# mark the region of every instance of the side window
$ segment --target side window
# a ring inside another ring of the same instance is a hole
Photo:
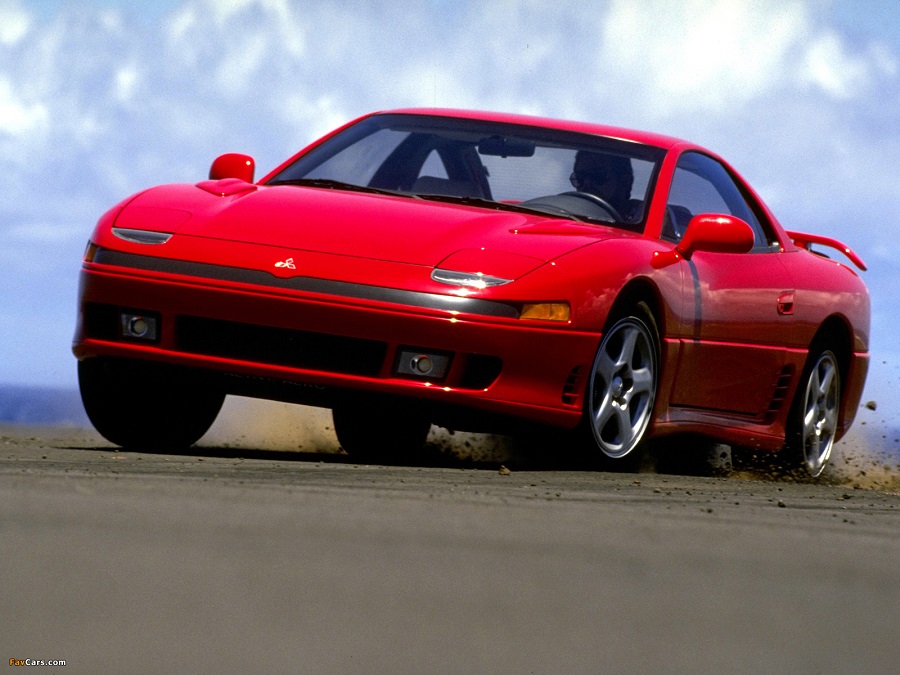
[[[770,240],[759,220],[728,171],[717,161],[705,155],[694,152],[687,152],[680,158],[674,174],[668,199],[662,237],[675,242],[681,239],[691,218],[702,213],[722,213],[735,216],[747,222],[754,231],[755,241],[754,249],[768,249]]]

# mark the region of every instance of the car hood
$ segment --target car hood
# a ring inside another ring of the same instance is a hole
[[[617,229],[541,216],[401,196],[374,194],[324,188],[288,186],[258,186],[231,179],[190,185],[168,185],[145,191],[132,200],[116,220],[116,227],[173,232],[179,236],[189,236],[275,247],[286,251],[304,251],[434,267],[452,255],[462,252],[487,251],[517,259],[518,275],[583,246],[611,237],[634,236]]]

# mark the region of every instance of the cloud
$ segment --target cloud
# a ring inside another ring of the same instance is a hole
[[[637,100],[652,122],[701,112],[707,116],[741,115],[748,104],[777,96],[782,105],[789,105],[798,95],[841,100],[860,99],[871,93],[879,80],[895,78],[897,70],[896,54],[883,43],[873,42],[861,51],[853,51],[837,31],[828,25],[820,7],[813,3],[776,0],[689,0],[677,3],[655,0],[643,3],[615,0],[603,27],[603,39],[597,62],[598,75],[610,76],[632,101]]]
[[[806,80],[834,98],[845,99],[852,97],[870,84],[874,68],[879,67],[866,55],[855,56],[848,53],[839,36],[831,31],[818,36],[807,49],[803,63],[803,69]]]
[[[135,92],[139,84],[140,74],[138,67],[129,64],[118,69],[115,74],[115,90],[114,100],[121,104],[131,103],[134,99]]]
[[[31,26],[31,19],[20,3],[15,0],[12,0],[0,5],[0,45],[5,46],[11,46],[21,41],[27,34]]]
[[[702,109],[719,112],[753,99],[779,85],[786,78],[785,63],[793,47],[806,34],[808,20],[804,6],[799,3],[773,3],[736,0],[729,2],[714,2],[710,0],[691,0],[681,3],[661,2],[639,3],[616,0],[604,29],[604,62],[614,64],[616,73],[629,79],[636,76],[646,98],[657,100],[657,111],[662,114]]]
[[[41,102],[29,103],[22,100],[13,89],[11,82],[5,77],[0,76],[0,134],[6,134],[14,136],[18,136],[46,128],[49,116],[46,106]]]

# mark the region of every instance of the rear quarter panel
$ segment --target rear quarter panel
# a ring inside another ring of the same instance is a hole
[[[868,351],[870,335],[870,301],[867,289],[861,278],[846,265],[803,250],[784,253],[784,261],[794,280],[795,286],[794,314],[796,325],[797,346],[803,348],[807,347],[824,321],[831,316],[837,316],[851,328],[853,352],[863,353]]]
[[[870,300],[867,288],[857,273],[842,263],[799,249],[785,254],[785,261],[794,278],[796,285],[794,308],[798,349],[806,350],[824,323],[831,318],[837,319],[846,327],[850,336],[851,353],[846,355],[843,377],[843,396],[836,439],[840,439],[849,429],[854,420],[861,401],[869,363],[870,317]],[[798,360],[798,369],[803,364]]]

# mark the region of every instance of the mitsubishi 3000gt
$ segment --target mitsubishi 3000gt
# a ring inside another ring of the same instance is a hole
[[[868,365],[870,298],[857,271],[866,267],[848,246],[824,236],[785,230],[738,172],[714,153],[679,139],[607,126],[504,114],[412,108],[366,115],[319,139],[255,182],[253,158],[232,152],[213,161],[208,181],[155,187],[128,198],[99,218],[82,261],[75,346],[82,399],[92,423],[109,441],[127,448],[187,449],[209,429],[229,393],[330,408],[341,447],[364,460],[398,460],[422,449],[432,424],[456,429],[528,434],[532,428],[558,429],[561,449],[590,453],[608,466],[628,466],[649,441],[685,432],[774,456],[812,477],[824,471],[834,443],[846,433],[859,406]]]

